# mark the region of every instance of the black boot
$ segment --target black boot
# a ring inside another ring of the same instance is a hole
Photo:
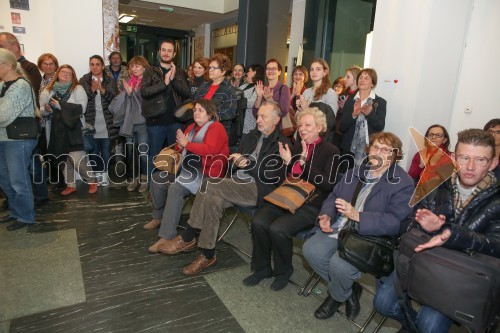
[[[326,319],[334,315],[341,303],[336,301],[330,296],[328,296],[318,309],[315,311],[314,316],[319,319]]]
[[[352,293],[350,297],[346,301],[346,315],[349,320],[353,320],[356,318],[360,311],[360,305],[359,300],[363,290],[362,286],[359,283],[355,282],[354,283],[352,287]]]

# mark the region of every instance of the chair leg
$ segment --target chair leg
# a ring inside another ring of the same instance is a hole
[[[299,295],[303,295],[307,287],[314,277],[315,274],[317,274],[313,271],[309,276],[305,283],[301,286],[299,291],[298,294]]]
[[[315,280],[314,280],[312,284],[303,295],[303,296],[307,297],[308,296],[312,293],[312,291],[317,285],[320,282],[321,278],[318,274]]]
[[[236,220],[239,214],[239,213],[237,210],[233,217],[229,223],[229,224],[222,234],[221,234],[217,240],[217,243],[221,241],[226,234],[232,226]]]

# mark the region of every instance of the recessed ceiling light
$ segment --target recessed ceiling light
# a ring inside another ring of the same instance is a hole
[[[122,23],[127,23],[134,19],[136,17],[134,16],[129,15],[125,14],[122,14],[119,19],[119,22]]]

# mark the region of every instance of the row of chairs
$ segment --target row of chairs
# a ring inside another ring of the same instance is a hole
[[[217,242],[220,242],[238,219],[241,218],[249,228],[252,218],[256,211],[256,207],[250,207],[234,206],[225,210],[223,215],[223,219],[227,224],[227,225],[218,238]],[[313,271],[304,283],[300,284],[290,279],[290,283],[296,286],[299,290],[298,295],[306,297],[312,294],[313,295],[323,301],[324,299],[319,295],[313,292],[314,289],[321,280],[320,276],[315,272]],[[338,310],[338,313],[359,329],[358,333],[363,333],[378,312],[374,308],[364,323],[360,324],[348,319],[344,313]],[[294,237],[304,243],[310,235],[310,230],[306,230],[299,233]],[[386,316],[381,319],[373,331],[373,333],[377,333],[385,322]],[[251,258],[251,255],[235,246],[229,243],[228,244],[239,252]],[[374,295],[373,291],[369,290],[368,288],[364,287],[367,292]]]

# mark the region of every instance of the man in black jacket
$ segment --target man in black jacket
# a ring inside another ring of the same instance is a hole
[[[432,192],[421,202],[414,215],[408,218],[406,223],[416,224],[424,231],[433,236],[429,241],[416,247],[415,251],[419,252],[437,246],[441,246],[455,250],[476,252],[500,258],[500,184],[491,171],[498,165],[498,158],[495,154],[495,142],[493,136],[485,131],[478,129],[469,129],[458,133],[458,142],[455,148],[454,158],[460,165],[458,172]],[[398,320],[403,326],[400,332],[409,332],[409,326],[405,319],[403,311],[398,302],[398,296],[394,287],[394,282],[392,274],[381,285],[378,289],[374,300],[374,304],[378,312],[385,316]],[[418,314],[410,308],[410,314],[420,332],[447,332],[452,324],[452,320],[436,310],[426,306],[422,306]]]
[[[244,136],[241,141],[239,152],[230,155],[229,159],[233,161],[236,172],[229,178],[205,181],[197,195],[192,207],[188,227],[182,234],[162,245],[158,248],[160,252],[168,254],[191,251],[196,249],[195,234],[201,229],[198,245],[203,253],[189,265],[182,270],[185,275],[193,275],[214,264],[216,260],[214,250],[216,243],[219,226],[219,221],[225,209],[235,205],[250,207],[260,206],[263,202],[263,197],[276,188],[278,179],[268,178],[273,170],[279,169],[283,162],[279,154],[278,142],[286,142],[285,138],[281,135],[278,125],[281,119],[281,110],[279,105],[273,101],[265,101],[258,110],[257,128]]]
[[[181,69],[177,69],[173,61],[176,55],[175,48],[175,41],[167,39],[161,43],[159,52],[160,62],[158,66],[149,66],[144,72],[140,93],[143,98],[142,113],[146,120],[149,150],[148,154],[149,158],[149,165],[152,166],[152,158],[158,154],[164,146],[175,144],[177,130],[182,128],[182,124],[176,121],[174,114],[176,108],[182,103],[184,99],[189,97],[189,88],[185,72]],[[160,111],[159,105],[163,106]]]

